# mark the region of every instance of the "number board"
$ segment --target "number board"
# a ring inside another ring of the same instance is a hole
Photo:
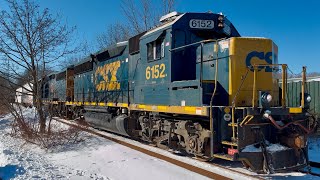
[[[149,80],[150,78],[153,79],[164,78],[168,75],[165,72],[166,66],[165,68],[165,64],[162,63],[162,64],[159,65],[159,64],[154,65],[150,67],[151,66],[147,66],[146,71],[146,79]]]
[[[214,27],[214,21],[212,20],[207,20],[195,19],[191,19],[189,22],[189,24],[190,28],[205,29],[213,29]]]

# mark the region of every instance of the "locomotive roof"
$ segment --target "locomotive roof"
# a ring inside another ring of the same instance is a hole
[[[168,21],[159,25],[160,26],[157,26],[150,30],[145,33],[142,37],[142,38],[151,34],[159,30],[164,29],[167,27],[171,26],[172,25],[176,22],[183,16],[187,13],[183,13],[185,14],[181,14],[178,16],[172,21]]]
[[[91,57],[89,56],[87,56],[83,58],[78,62],[74,64],[75,67],[86,62],[91,61]]]
[[[80,61],[74,64],[74,66],[77,66],[85,63],[89,61],[92,61],[92,55],[98,59],[99,61],[108,59],[116,56],[122,54],[125,49],[129,43],[128,41],[123,41],[96,52],[84,58]],[[189,12],[187,13],[176,13],[175,17],[171,17],[167,20],[161,22],[164,22],[155,27],[140,35],[137,40],[139,41],[138,39],[142,39],[146,37],[152,36],[153,34],[169,27],[172,26],[184,16],[189,15],[192,17],[193,15],[198,16],[202,14],[222,15],[223,14],[211,13],[212,12],[202,13]],[[238,32],[235,33],[238,34]],[[65,70],[66,69],[62,70],[65,71]],[[137,50],[132,50],[135,51]]]
[[[166,21],[163,23],[147,31],[140,39],[150,36],[154,33],[165,29],[171,26],[172,26],[184,17],[184,16],[197,17],[204,15],[204,17],[208,15],[223,16],[224,16],[224,21],[227,22],[230,27],[232,32],[231,31],[230,35],[235,36],[240,36],[239,32],[236,29],[233,25],[226,17],[226,16],[221,13],[214,13],[210,12],[204,13],[192,12],[189,12],[185,13],[176,13],[178,14],[174,17],[176,18],[171,18],[170,20]]]
[[[115,44],[103,49],[98,51],[95,53],[93,54],[96,55],[103,53],[107,51],[111,51],[118,48],[125,46],[129,45],[128,44],[128,41],[121,41],[123,42],[119,42]]]
[[[119,42],[116,44],[103,49],[96,52],[88,56],[87,56],[78,62],[73,65],[76,66],[80,65],[89,61],[92,61],[92,59],[91,55],[98,56],[104,54],[108,54],[109,57],[113,57],[116,56],[124,50],[128,44],[128,41],[122,41],[124,42]]]

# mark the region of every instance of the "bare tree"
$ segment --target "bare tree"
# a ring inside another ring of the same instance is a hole
[[[0,75],[0,87],[1,91],[0,96],[0,116],[5,113],[8,112],[9,112],[8,105],[10,102],[14,101],[14,95],[12,91],[15,88],[11,86],[9,80],[8,82],[7,77],[5,77],[2,75]]]
[[[302,73],[293,73],[292,70],[289,74],[288,72],[288,78],[301,78],[302,77]],[[320,72],[310,72],[305,75],[308,77],[316,77],[320,76]],[[281,74],[279,74],[279,77],[281,77]]]
[[[9,10],[2,11],[0,15],[0,60],[8,61],[10,69],[9,71],[12,78],[22,78],[23,72],[30,72],[29,81],[32,85],[31,92],[34,98],[39,120],[40,132],[44,134],[46,127],[46,119],[41,98],[41,79],[45,77],[47,67],[56,63],[63,57],[68,54],[75,51],[69,48],[71,47],[71,36],[75,28],[68,28],[62,21],[60,16],[51,14],[48,9],[40,9],[38,5],[32,0],[5,0],[9,6]]]
[[[78,63],[82,60],[90,55],[91,53],[96,51],[94,47],[93,47],[91,43],[89,43],[85,40],[82,42],[81,42],[77,49],[77,53],[72,54],[63,59],[59,64],[59,69],[64,69],[70,66],[74,65]]]
[[[311,73],[307,73],[307,77],[313,77],[320,76],[320,72],[309,72]]]
[[[126,18],[129,25],[134,29],[134,33],[137,34],[145,31],[148,30],[159,23],[159,20],[161,16],[168,13],[172,11],[175,3],[174,0],[162,0],[162,5],[160,2],[159,4],[155,3],[154,4],[152,0],[140,0],[138,5],[135,5],[135,1],[133,0],[121,0],[121,7],[122,11]]]
[[[106,32],[102,33],[97,37],[98,45],[100,49],[107,47],[120,41],[127,40],[132,36],[143,32],[148,30],[153,27],[159,24],[159,20],[161,16],[170,12],[173,11],[175,4],[175,0],[167,0],[157,1],[161,3],[156,3],[152,0],[122,0],[120,5],[123,13],[126,19],[124,22],[111,25],[107,27]]]
[[[163,0],[163,14],[166,14],[173,11],[175,7],[175,1],[173,0]]]
[[[129,39],[131,35],[130,29],[127,25],[118,23],[114,24],[113,24],[107,27],[107,31],[106,32],[101,34],[97,37],[98,45],[99,49],[104,49],[102,48],[108,47],[118,42],[124,41]]]

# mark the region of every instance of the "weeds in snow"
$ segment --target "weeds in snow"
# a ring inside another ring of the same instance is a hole
[[[45,132],[41,132],[39,127],[39,123],[36,111],[34,108],[27,108],[19,107],[10,113],[13,115],[14,119],[11,124],[12,130],[10,135],[16,137],[23,139],[27,142],[32,143],[38,145],[43,148],[50,149],[57,148],[58,146],[62,146],[67,145],[71,143],[76,143],[80,142],[84,140],[82,136],[80,136],[81,132],[79,129],[67,126],[63,126],[59,123],[52,123],[51,118],[47,120],[47,128]]]

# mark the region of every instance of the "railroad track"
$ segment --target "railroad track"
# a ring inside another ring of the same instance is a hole
[[[166,153],[160,152],[159,148],[155,148],[159,151],[158,152],[151,149],[155,147],[151,147],[135,141],[135,143],[129,142],[127,141],[134,141],[129,139],[125,141],[124,140],[126,138],[94,129],[84,125],[80,125],[74,122],[58,118],[52,118],[55,120],[73,127],[78,128],[89,133],[96,135],[115,142],[146,154],[171,163],[178,166],[207,177],[213,179],[217,179],[221,180],[228,179],[234,179],[236,176],[238,180],[245,179],[262,179],[264,178],[257,175],[248,174],[231,169],[224,167],[220,165],[209,163],[199,161],[194,159],[188,158],[188,163],[180,160],[182,158],[167,151]],[[209,169],[214,169],[215,172],[207,170]]]

